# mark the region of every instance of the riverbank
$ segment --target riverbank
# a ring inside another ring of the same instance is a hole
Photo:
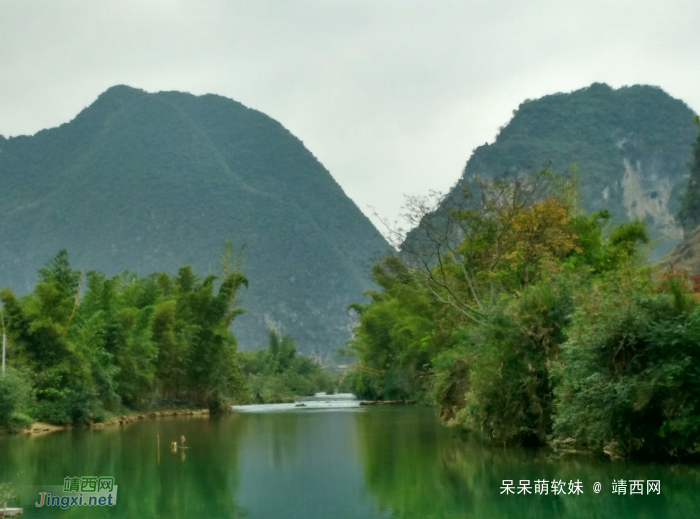
[[[274,411],[305,408],[307,409],[342,408],[366,406],[384,406],[411,405],[417,403],[413,401],[396,400],[388,401],[358,401],[353,394],[340,394],[328,395],[320,393],[312,397],[297,397],[286,402],[270,404],[231,406],[231,411],[247,412]],[[114,416],[105,421],[89,423],[79,427],[97,430],[119,425],[126,425],[148,419],[155,419],[188,416],[209,416],[210,412],[208,409],[199,409],[187,408],[177,409],[167,408],[156,411],[135,412],[129,414]],[[24,435],[38,436],[71,429],[77,426],[67,425],[59,425],[42,422],[34,422],[28,427],[20,431]]]
[[[102,422],[94,422],[83,426],[86,428],[99,430],[107,427],[119,425],[126,425],[146,419],[154,419],[183,416],[208,416],[211,412],[207,409],[166,409],[158,411],[152,411],[116,416]],[[73,428],[71,425],[58,425],[41,422],[35,422],[25,429],[20,433],[34,436],[48,434]]]

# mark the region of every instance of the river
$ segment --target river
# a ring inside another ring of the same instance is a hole
[[[219,417],[183,417],[154,419],[101,430],[73,430],[40,437],[0,436],[0,481],[12,481],[20,491],[20,505],[25,508],[25,517],[207,518],[298,519],[389,518],[683,518],[696,516],[700,505],[700,470],[695,466],[611,462],[583,457],[560,459],[543,450],[486,447],[468,440],[457,431],[443,427],[428,407],[359,407],[354,404],[323,410],[310,405],[277,407],[261,406]],[[102,508],[73,506],[66,509],[33,506],[47,486],[63,485],[65,477],[111,476],[118,487],[117,505]],[[637,495],[621,495],[612,493],[613,480],[660,481],[660,493]],[[568,482],[580,481],[582,494],[534,494],[534,483],[539,480]],[[187,449],[170,450],[170,443],[185,435]],[[514,480],[515,494],[502,494],[503,480]],[[531,493],[517,493],[520,480],[530,481]],[[600,493],[593,492],[596,481],[602,484]]]

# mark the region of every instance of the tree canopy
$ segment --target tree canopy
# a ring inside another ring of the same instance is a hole
[[[363,367],[373,370],[360,389],[367,397],[421,399],[434,404],[445,423],[460,426],[483,438],[501,443],[546,444],[604,451],[612,456],[637,455],[663,456],[698,453],[700,423],[694,418],[700,409],[695,367],[700,345],[697,324],[700,298],[698,286],[684,273],[668,272],[661,281],[654,281],[653,270],[643,264],[649,238],[643,221],[614,225],[607,210],[589,214],[578,209],[576,183],[545,170],[535,174],[492,180],[476,179],[473,189],[433,203],[415,199],[409,210],[411,220],[421,222],[423,232],[402,249],[400,257],[388,256],[373,268],[373,277],[382,290],[368,293],[370,302],[351,306],[360,319],[349,347]],[[432,210],[440,202],[443,210]]]

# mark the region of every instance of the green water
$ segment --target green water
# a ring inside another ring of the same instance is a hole
[[[235,414],[219,418],[185,418],[150,420],[99,431],[77,430],[35,438],[22,436],[0,437],[0,481],[13,481],[21,491],[25,517],[216,518],[225,517],[331,519],[354,518],[595,518],[681,518],[697,516],[700,503],[700,469],[696,466],[616,463],[581,458],[558,461],[543,451],[489,448],[470,443],[437,423],[430,409],[411,407],[403,408],[363,408],[338,411],[305,411],[253,414]],[[118,489],[118,503],[112,508],[34,508],[41,485],[62,485],[65,476],[114,476]],[[502,480],[581,480],[583,495],[500,495]],[[612,495],[612,479],[661,480],[661,495]],[[168,443],[185,434],[189,448],[172,454]],[[603,484],[600,494],[592,492],[595,481]],[[158,453],[157,434],[162,442]]]

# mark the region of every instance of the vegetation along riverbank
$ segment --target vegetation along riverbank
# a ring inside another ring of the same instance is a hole
[[[460,192],[438,200],[411,199],[408,219],[419,226],[408,237],[398,229],[395,234],[399,254],[386,257],[373,267],[373,279],[380,289],[369,293],[369,302],[351,305],[360,320],[348,352],[356,356],[361,367],[345,382],[358,388],[360,398],[427,401],[434,404],[442,420],[497,444],[554,445],[562,449],[606,454],[614,458],[630,456],[664,458],[698,456],[700,448],[700,279],[665,263],[662,268],[645,263],[645,253],[650,245],[645,222],[637,221],[615,225],[605,209],[589,214],[581,211],[574,176],[558,176],[546,170],[528,175],[486,181],[474,176]],[[681,218],[697,227],[697,187],[700,176],[700,139],[695,148],[690,183]]]
[[[210,275],[201,280],[189,266],[179,269],[175,276],[160,272],[143,277],[128,272],[109,278],[97,271],[84,273],[71,268],[67,251],[60,251],[39,273],[40,280],[31,294],[19,298],[7,287],[0,292],[3,309],[3,325],[8,340],[7,371],[0,379],[0,430],[19,431],[36,422],[51,424],[32,426],[30,430],[55,429],[55,425],[83,425],[95,427],[131,421],[151,415],[198,412],[222,412],[233,402],[270,402],[332,389],[330,378],[314,360],[297,354],[293,338],[270,332],[270,346],[256,353],[238,351],[236,339],[230,330],[233,320],[244,311],[237,306],[236,293],[248,283],[245,276],[224,262],[221,276]],[[225,251],[222,260],[230,257]]]

